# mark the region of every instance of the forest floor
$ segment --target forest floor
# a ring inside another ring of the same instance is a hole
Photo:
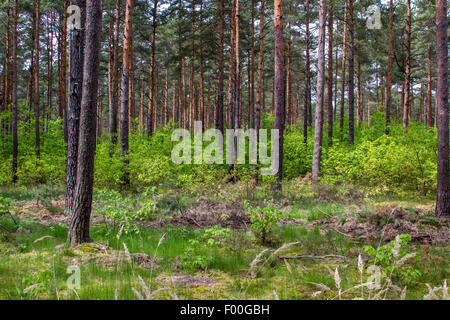
[[[163,192],[126,194],[105,197],[105,192],[96,191],[91,231],[94,243],[72,248],[65,247],[68,219],[64,214],[64,189],[52,186],[41,186],[33,188],[0,189],[1,196],[12,199],[12,214],[0,217],[0,299],[277,299],[401,299],[448,298],[446,285],[450,280],[450,221],[436,219],[433,212],[435,200],[427,198],[370,197],[354,188],[342,188],[337,192],[325,186],[315,190],[307,183],[289,184],[281,195],[273,198],[266,187],[222,183],[218,191],[198,184],[189,190],[167,190]],[[252,230],[250,216],[244,207],[243,196],[262,207],[270,205],[284,215],[264,244]],[[150,217],[137,221],[121,219],[119,208],[129,207],[129,212],[143,211],[149,198],[156,206]],[[372,265],[378,265],[383,275],[377,288],[366,285],[375,275]],[[80,271],[80,287],[70,288],[69,284],[76,269]],[[411,241],[396,242],[396,236],[409,233]],[[377,252],[376,262],[373,249]]]

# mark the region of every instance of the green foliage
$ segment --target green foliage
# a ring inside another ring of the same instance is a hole
[[[283,215],[281,211],[269,205],[262,208],[258,206],[253,208],[248,201],[244,201],[244,208],[247,209],[250,216],[252,225],[251,227],[255,234],[260,240],[264,245],[268,240],[268,236],[273,230],[276,225],[283,217]]]
[[[197,270],[204,270],[215,262],[214,256],[205,255],[205,250],[222,245],[231,237],[232,233],[231,229],[225,228],[217,225],[210,228],[206,228],[200,232],[190,233],[191,239],[188,240],[188,246],[184,251],[180,258],[180,264],[183,269],[192,271]]]
[[[96,200],[98,201],[97,212],[105,217],[105,222],[112,226],[112,229],[107,230],[107,235],[118,231],[120,235],[138,234],[140,231],[136,223],[140,221],[151,220],[154,216],[156,209],[151,197],[148,193],[144,194],[145,199],[142,204],[138,203],[134,198],[124,196],[118,192],[110,190],[109,191],[103,190],[96,195]]]
[[[11,199],[7,198],[4,197],[0,195],[0,217],[5,215],[9,215],[11,212],[13,208]]]
[[[364,249],[369,255],[373,257],[369,263],[382,267],[386,276],[393,276],[398,278],[405,283],[410,283],[419,278],[422,274],[418,269],[414,267],[408,262],[414,258],[417,262],[421,258],[416,254],[410,252],[409,243],[412,237],[408,234],[403,234],[396,237],[396,239],[388,244],[377,248],[370,246],[365,246]]]
[[[338,144],[328,150],[327,156],[323,161],[323,182],[331,184],[342,184],[344,181],[349,184],[355,184],[368,187],[371,194],[399,193],[414,192],[425,195],[435,188],[436,166],[437,162],[436,151],[436,134],[434,130],[430,130],[422,125],[411,124],[405,136],[400,125],[392,125],[390,136],[384,135],[384,124],[381,113],[375,113],[372,127],[362,130],[359,139],[354,147],[349,147],[345,144]]]
[[[216,225],[216,226],[209,228],[203,230],[202,238],[206,243],[209,246],[215,246],[223,244],[226,239],[232,235],[232,231],[228,228],[224,228],[220,226]]]
[[[212,257],[203,255],[196,254],[196,248],[195,250],[196,243],[191,243],[191,245],[185,250],[180,258],[180,263],[181,267],[185,270],[192,271],[199,270],[204,270],[214,261]]]

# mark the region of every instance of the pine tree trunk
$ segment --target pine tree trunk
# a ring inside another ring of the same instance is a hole
[[[259,44],[258,67],[257,91],[256,102],[256,106],[255,123],[254,127],[257,132],[259,138],[259,130],[261,125],[262,103],[264,68],[264,31],[265,9],[265,0],[261,0],[260,11],[259,36]]]
[[[343,45],[342,58],[342,67],[341,84],[341,88],[340,111],[340,126],[341,134],[343,133],[344,127],[345,104],[345,92],[346,72],[347,50],[347,44],[348,22],[348,0],[345,0],[345,5],[344,28]]]
[[[361,64],[360,57],[358,54],[357,61],[357,126],[360,127],[362,123],[363,119],[363,107],[362,102],[361,73]]]
[[[349,94],[348,92],[349,108],[349,145],[354,145],[354,122],[355,118],[354,109],[354,19],[353,4],[353,0],[349,0],[349,20],[348,24],[349,44],[349,73],[348,86]]]
[[[393,53],[393,18],[394,20],[393,13],[394,10],[393,5],[393,0],[390,0],[389,21],[389,41],[388,64],[388,73],[386,81],[386,134],[390,134],[391,112],[392,107],[391,104],[391,95],[392,75]]]
[[[256,6],[255,0],[252,0],[251,17],[251,45],[250,64],[249,68],[251,68],[250,77],[250,83],[249,88],[250,92],[249,97],[250,97],[249,110],[249,128],[255,128],[255,4]]]
[[[449,115],[448,86],[448,52],[447,31],[448,27],[447,14],[447,0],[436,0],[437,43],[437,61],[438,69],[437,90],[436,94],[437,98],[437,111],[438,143],[438,170],[437,195],[436,216],[450,218],[450,197],[449,174]]]
[[[306,33],[305,37],[306,44],[305,53],[306,57],[305,58],[305,95],[304,99],[305,101],[304,105],[303,120],[303,125],[304,143],[307,144],[308,138],[308,127],[312,124],[310,120],[312,119],[310,114],[311,106],[311,81],[310,58],[310,30],[309,26],[310,22],[309,14],[310,10],[310,1],[306,0],[305,4],[306,22],[305,24],[306,28]]]
[[[203,38],[201,34],[200,35],[200,54],[199,58],[200,72],[200,78],[199,83],[200,81],[199,90],[199,121],[201,121],[202,125],[202,132],[204,131],[205,127],[205,100],[204,77],[203,54]],[[202,32],[203,28],[203,0],[200,0],[199,25],[199,29],[200,33]]]
[[[405,92],[403,109],[403,129],[406,134],[409,122],[409,118],[408,114],[411,108],[410,103],[411,98],[410,94],[411,72],[411,26],[412,22],[411,11],[411,0],[407,0],[408,12],[407,26],[406,51],[406,67],[405,88]]]
[[[12,127],[13,143],[12,176],[12,181],[14,185],[17,181],[18,153],[18,107],[17,92],[18,88],[17,77],[17,42],[18,40],[17,35],[18,13],[18,0],[14,0],[13,19],[12,49]]]
[[[216,112],[215,124],[216,128],[223,133],[224,131],[224,32],[225,24],[224,17],[225,13],[224,4],[224,0],[220,0],[219,7],[220,5],[220,16],[219,39],[219,46],[218,79],[218,100]]]
[[[126,0],[125,17],[124,42],[123,45],[123,64],[121,86],[121,100],[120,123],[121,153],[125,167],[122,179],[123,186],[128,186],[130,183],[128,170],[129,162],[127,158],[129,151],[129,138],[130,124],[129,120],[130,94],[130,74],[132,67],[131,68],[132,57],[131,59],[132,51],[132,24],[133,4],[133,0]]]
[[[3,100],[3,104],[1,105],[1,109],[0,111],[6,111],[8,110],[9,102],[9,90],[10,84],[9,86],[10,73],[9,69],[10,59],[10,10],[8,7],[7,12],[6,30],[5,35],[5,52],[4,75],[4,79]],[[2,124],[1,126],[1,118],[0,121],[0,130],[4,129]]]
[[[81,8],[81,28],[71,30],[70,53],[70,66],[69,99],[67,115],[68,133],[67,159],[66,174],[67,183],[65,213],[69,214],[73,206],[77,175],[80,122],[83,82],[84,50],[84,46],[86,7],[86,0],[71,0],[71,5],[75,5]]]
[[[333,27],[334,21],[333,17],[334,13],[333,8],[333,3],[331,2],[329,3],[330,8],[328,14],[328,34],[329,38],[328,45],[328,113],[327,111],[328,117],[328,143],[331,147],[333,143]]]
[[[285,120],[286,116],[285,112],[286,94],[286,84],[285,80],[286,74],[285,66],[284,49],[283,29],[284,25],[283,8],[282,0],[274,0],[274,25],[275,47],[275,75],[274,80],[275,84],[274,87],[275,91],[274,94],[275,116],[275,129],[279,131],[279,138],[278,145],[279,153],[277,178],[277,182],[273,186],[273,191],[281,191],[282,187],[283,169],[283,150],[284,138]]]
[[[290,24],[288,24],[288,31],[287,52],[286,83],[286,108],[285,106],[286,112],[286,124],[290,125],[292,120],[291,95],[291,44]]]
[[[432,127],[434,123],[433,121],[432,108],[432,63],[431,59],[432,51],[431,44],[428,49],[428,81],[427,102],[427,126]]]
[[[115,17],[114,37],[113,46],[113,52],[112,75],[112,100],[109,118],[110,149],[117,143],[117,120],[119,92],[119,42],[120,26],[121,4],[121,0],[116,0]]]
[[[39,83],[40,55],[40,0],[36,0],[35,7],[35,22],[36,26],[35,29],[35,57],[34,80],[34,97],[35,127],[35,147],[36,157],[40,159],[40,88]]]
[[[324,111],[324,100],[325,78],[325,50],[326,16],[326,0],[320,0],[319,17],[319,23],[318,56],[318,64],[317,95],[315,117],[315,131],[313,155],[312,172],[312,178],[314,183],[318,183],[320,177],[321,169],[322,142],[323,136],[323,123],[324,119],[323,115]]]
[[[82,102],[80,125],[80,133],[77,176],[77,180],[73,207],[71,208],[68,238],[68,242],[73,246],[92,241],[89,234],[92,205],[94,170],[94,161],[96,144],[97,93],[98,89],[99,69],[102,27],[102,15],[101,0],[86,0],[86,28],[84,70],[83,79]]]
[[[232,129],[234,126],[234,117],[233,115],[234,111],[235,93],[234,88],[235,90],[235,83],[234,85],[236,67],[234,63],[235,63],[235,58],[236,54],[235,53],[236,43],[235,39],[236,33],[235,31],[236,27],[236,21],[235,17],[236,13],[236,1],[238,0],[233,0],[233,4],[231,21],[230,44],[231,47],[230,52],[229,73],[228,88],[228,106],[227,114],[228,128]]]
[[[151,54],[150,71],[150,75],[149,98],[148,106],[147,123],[147,135],[151,136],[156,128],[154,128],[154,120],[156,115],[155,108],[156,110],[155,87],[155,62],[156,44],[157,12],[157,7],[159,1],[155,0],[153,9],[152,14],[153,18],[152,27]]]
[[[49,26],[50,30],[50,34],[48,40],[48,66],[47,87],[47,105],[48,111],[51,115],[52,107],[53,84],[53,13],[51,10],[50,18],[50,22]],[[49,118],[44,111],[45,121],[47,122],[48,118]],[[46,122],[45,127],[46,128],[47,128],[47,124]]]

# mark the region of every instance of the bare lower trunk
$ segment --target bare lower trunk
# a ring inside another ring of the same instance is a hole
[[[123,186],[127,186],[130,184],[128,170],[129,159],[127,158],[129,150],[129,125],[130,127],[129,117],[130,95],[129,86],[131,66],[131,56],[132,52],[131,48],[132,42],[132,24],[133,0],[126,0],[125,21],[123,52],[123,66],[121,86],[121,101],[120,124],[121,154],[125,166],[122,179]]]
[[[282,187],[283,169],[283,146],[284,140],[285,118],[285,102],[286,96],[285,67],[284,50],[283,29],[284,25],[283,16],[283,9],[282,0],[274,0],[274,22],[275,44],[275,84],[274,88],[275,90],[274,94],[275,114],[275,129],[279,131],[279,139],[278,144],[279,154],[278,165],[277,182],[274,186],[274,191],[281,191]]]
[[[328,99],[327,103],[328,109],[328,143],[331,147],[333,143],[333,22],[333,4],[334,3],[330,2],[330,9],[328,13],[328,34],[329,38],[328,47]]]
[[[389,41],[388,64],[388,73],[386,81],[386,134],[390,134],[391,112],[391,91],[392,75],[393,53],[393,21],[394,17],[393,12],[394,11],[393,4],[393,0],[390,0],[389,31]]]
[[[403,109],[403,127],[405,134],[408,127],[409,121],[408,112],[409,114],[411,96],[410,97],[411,67],[411,22],[412,24],[411,17],[411,0],[407,0],[408,9],[407,30],[407,35],[406,44],[407,48],[406,66],[405,90],[405,95]]]
[[[40,0],[36,0],[35,9],[35,57],[34,80],[34,102],[35,124],[35,149],[36,157],[40,159],[40,104],[39,75],[40,47]]]
[[[326,0],[320,0],[319,17],[318,61],[317,98],[316,102],[315,123],[315,130],[314,145],[312,169],[312,178],[314,183],[318,183],[320,175],[321,159],[322,152],[323,126],[324,99],[325,79],[325,45],[326,11]]]
[[[354,27],[353,4],[353,0],[349,0],[349,21],[348,25],[349,29],[348,31],[349,35],[349,64],[348,89],[349,111],[349,145],[354,145],[354,122],[355,118],[354,109]]]
[[[18,0],[14,0],[13,19],[12,51],[12,115],[12,123],[13,145],[12,173],[12,182],[15,183],[17,182],[18,150],[18,112],[17,89],[18,86],[17,81],[17,34],[18,12]]]
[[[436,215],[439,217],[445,217],[450,218],[450,197],[449,174],[449,118],[448,114],[449,110],[448,99],[448,53],[447,30],[448,25],[447,18],[447,0],[436,0],[437,34],[437,62],[438,66],[437,93],[437,103],[438,151],[438,172],[437,195]]]
[[[68,238],[68,242],[73,246],[79,245],[83,243],[91,241],[89,232],[92,203],[94,172],[94,162],[96,143],[97,92],[98,88],[99,69],[101,42],[102,8],[101,0],[86,0],[86,27],[84,71],[83,79],[82,103],[80,125],[80,134],[78,160],[76,192],[75,190],[74,204],[70,213],[70,218]]]
[[[69,89],[69,99],[67,115],[68,131],[67,164],[66,170],[67,178],[66,204],[65,213],[69,214],[73,205],[77,174],[79,136],[79,132],[81,108],[83,77],[84,53],[84,38],[86,0],[72,0],[70,5],[75,5],[81,7],[81,28],[72,30],[71,32],[70,51],[70,69],[69,74],[70,78]]]

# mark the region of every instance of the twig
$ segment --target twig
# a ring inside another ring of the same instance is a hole
[[[292,260],[297,259],[320,259],[335,258],[346,259],[346,257],[338,255],[327,255],[323,256],[279,256],[278,258],[283,260],[288,259]]]
[[[349,235],[338,230],[330,226],[330,228],[331,230],[336,232],[342,235],[350,238],[355,238],[351,235]]]
[[[329,217],[329,218],[333,218],[333,216],[325,212],[319,208],[316,209],[318,210],[322,213]]]

